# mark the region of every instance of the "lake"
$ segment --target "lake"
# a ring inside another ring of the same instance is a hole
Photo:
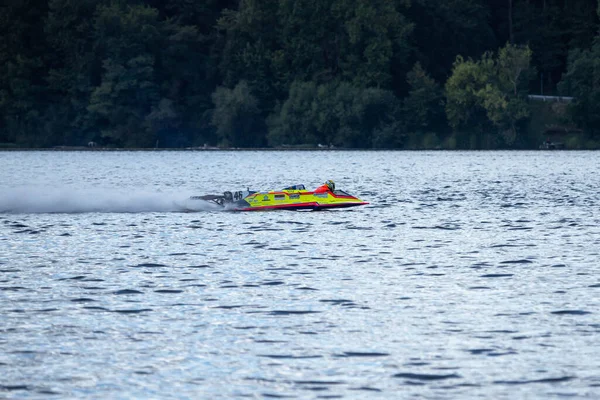
[[[435,399],[598,398],[600,394],[600,184],[598,152],[398,152],[376,151],[71,152],[34,151],[28,152],[0,152],[0,398],[254,398]],[[268,190],[301,183],[313,188],[332,178],[338,187],[371,203],[365,207],[317,212],[222,212],[208,205],[197,212],[184,212],[188,196],[247,189]]]

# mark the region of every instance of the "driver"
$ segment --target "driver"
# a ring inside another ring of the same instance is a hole
[[[324,184],[315,189],[314,193],[318,193],[333,192],[335,189],[335,183],[331,180],[327,180]]]

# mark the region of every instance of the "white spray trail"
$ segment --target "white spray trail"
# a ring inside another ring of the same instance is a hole
[[[160,192],[143,189],[101,189],[97,188],[85,189],[46,187],[20,187],[0,190],[0,213],[90,213],[94,212],[115,213],[170,212],[197,211],[215,211],[223,208],[203,201],[190,202],[188,193]]]

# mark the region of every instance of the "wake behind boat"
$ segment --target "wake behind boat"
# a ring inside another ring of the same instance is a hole
[[[237,211],[250,211],[283,209],[288,210],[317,210],[352,207],[370,204],[341,190],[336,190],[334,182],[330,180],[323,185],[312,191],[307,190],[303,184],[291,186],[277,191],[265,191],[259,192],[251,190],[231,192],[227,191],[220,195],[191,196],[190,200],[210,202],[228,210]]]

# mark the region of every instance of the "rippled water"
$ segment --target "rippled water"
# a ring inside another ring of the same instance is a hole
[[[598,273],[600,245],[600,180],[596,152],[7,152],[0,154],[0,397],[75,398],[417,398],[440,399],[473,398],[598,398],[600,394],[600,280]],[[212,210],[181,212],[187,196],[241,189],[275,189],[300,182],[312,187],[333,178],[338,187],[371,202],[370,206],[336,211],[231,213]]]

